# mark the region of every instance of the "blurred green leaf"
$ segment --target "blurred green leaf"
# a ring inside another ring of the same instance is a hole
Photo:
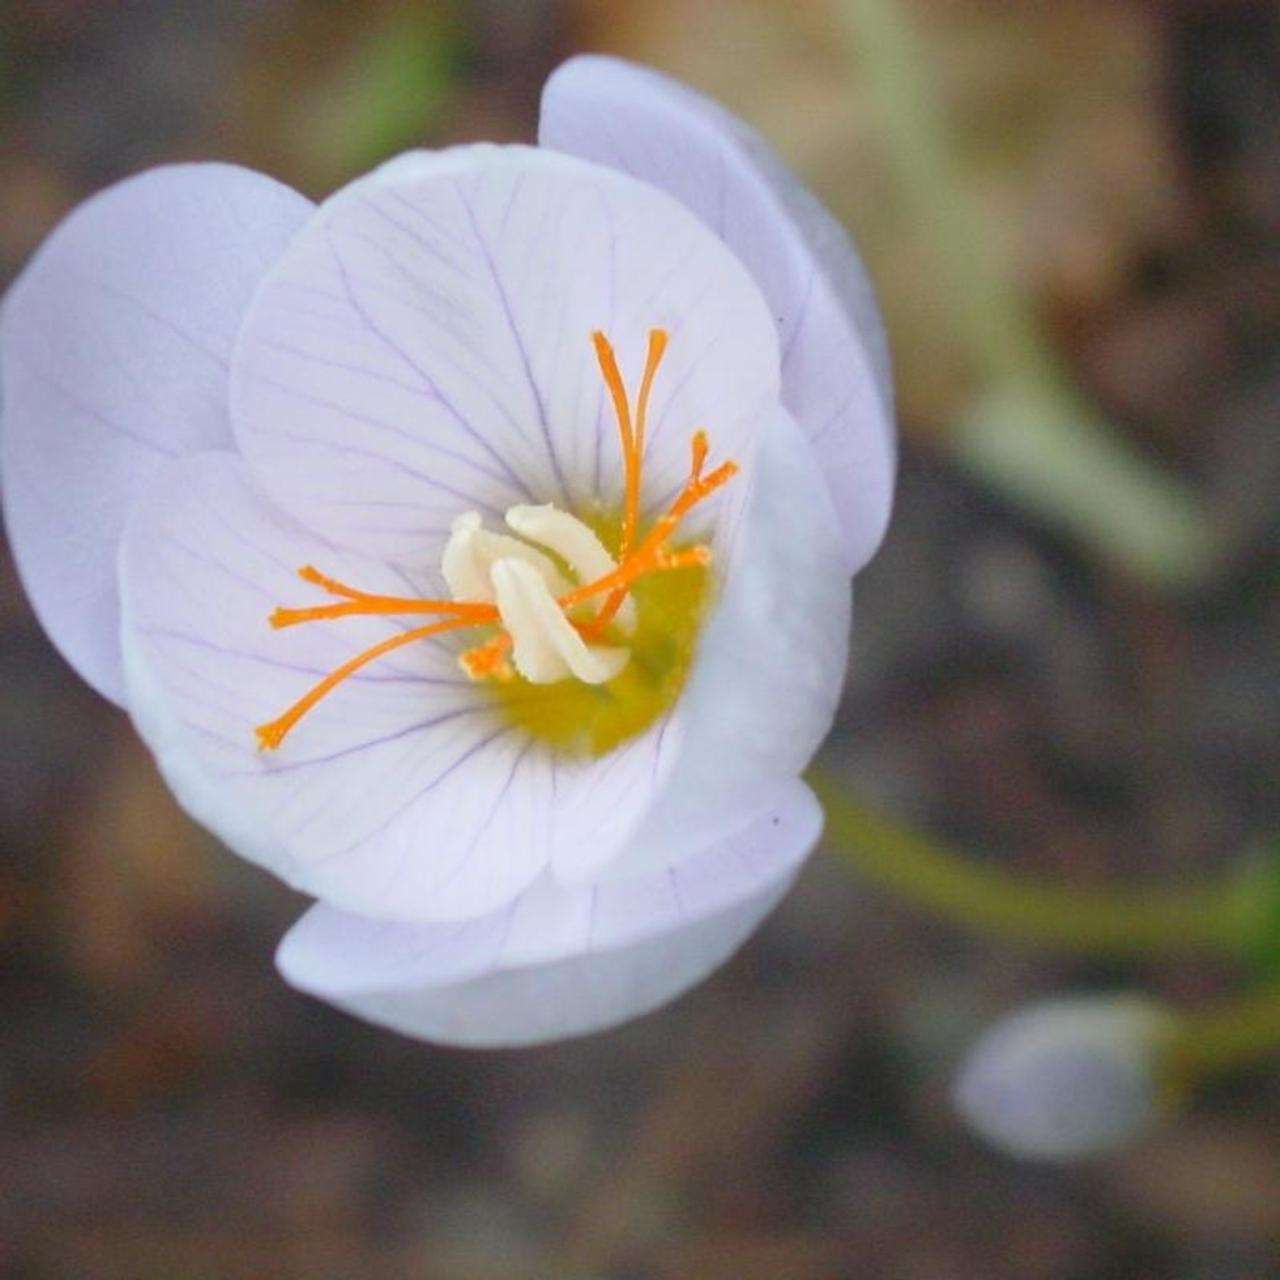
[[[1264,845],[1258,858],[1250,863],[1242,877],[1242,896],[1248,898],[1248,918],[1255,922],[1246,939],[1246,955],[1261,975],[1269,978],[1280,977],[1280,837],[1274,837]]]
[[[414,4],[396,8],[381,22],[371,26],[326,84],[323,99],[308,124],[308,148],[312,165],[341,177],[362,172],[394,153],[421,142],[435,127],[456,85],[465,52],[465,36],[450,6]]]

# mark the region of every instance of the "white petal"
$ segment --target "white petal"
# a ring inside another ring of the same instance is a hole
[[[568,564],[580,583],[587,583],[604,577],[617,568],[617,564],[594,531],[581,520],[548,504],[538,506],[522,505],[507,510],[506,517],[507,525],[522,537],[547,547],[558,555]],[[615,615],[618,625],[626,635],[634,631],[636,623],[636,610],[634,601],[629,595]]]
[[[532,683],[541,684],[553,683],[571,676],[592,685],[606,683],[620,673],[629,660],[629,651],[624,648],[588,646],[570,623],[541,578],[528,566],[516,560],[500,560],[493,567],[492,576],[502,621],[513,639],[512,658],[519,673]]]
[[[232,343],[252,291],[314,208],[306,199],[266,176],[224,164],[156,168],[105,190],[75,209],[48,238],[5,299],[0,337],[0,380],[4,387],[3,477],[6,526],[23,580],[40,620],[71,665],[100,692],[118,702],[124,691],[119,654],[116,552],[129,508],[150,477],[173,456],[230,445],[226,381]]]
[[[615,884],[562,889],[543,879],[509,907],[461,927],[406,926],[345,914],[323,906],[314,907],[283,940],[276,960],[289,983],[352,1013],[411,1036],[444,1043],[481,1047],[528,1045],[600,1030],[657,1008],[701,980],[735,951],[786,891],[821,830],[821,812],[809,791],[798,782],[789,785],[767,812],[675,870]]]
[[[726,247],[676,201],[643,183],[576,159],[530,148],[477,146],[402,156],[330,199],[260,290],[241,334],[233,367],[232,415],[242,451],[271,497],[310,527],[357,549],[409,564],[440,556],[454,517],[473,509],[494,527],[513,505],[550,501],[582,513],[622,502],[623,470],[618,433],[590,337],[597,328],[609,334],[634,397],[639,386],[651,327],[667,328],[671,341],[653,388],[646,451],[646,500],[652,507],[668,500],[686,479],[690,435],[705,426],[717,454],[750,462],[760,406],[777,396],[777,331],[757,287]],[[727,512],[741,500],[732,487],[714,500]]]
[[[870,557],[883,535],[891,505],[895,452],[892,424],[892,391],[883,330],[868,277],[842,228],[760,137],[719,105],[656,72],[608,57],[587,56],[572,59],[553,73],[544,90],[539,135],[541,144],[617,168],[667,190],[693,211],[729,245],[756,279],[778,321],[783,353],[782,398],[816,448],[846,535],[850,566],[856,569]]]
[[[241,460],[213,453],[174,463],[140,502],[125,533],[121,567],[131,714],[182,804],[234,848],[300,888],[348,909],[407,919],[459,919],[497,908],[532,882],[560,846],[595,839],[617,846],[636,825],[665,775],[680,732],[653,732],[596,766],[555,759],[497,716],[484,691],[456,669],[456,649],[436,640],[417,641],[363,668],[315,706],[275,751],[258,751],[254,727],[277,717],[329,672],[378,641],[432,619],[351,617],[272,630],[267,620],[274,607],[333,603],[320,590],[297,579],[296,568],[310,564],[358,589],[381,595],[440,596],[439,586],[324,543],[275,511],[247,482]]]
[[[570,882],[606,875],[626,875],[676,863],[767,803],[777,786],[801,773],[829,730],[842,693],[848,650],[851,601],[840,530],[811,450],[786,412],[779,409],[762,438],[756,484],[724,595],[702,638],[690,681],[675,713],[685,730],[685,745],[667,786],[627,850],[617,854],[589,844],[568,848],[555,862],[556,875]]]

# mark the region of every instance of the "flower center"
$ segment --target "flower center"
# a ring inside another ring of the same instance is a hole
[[[366,593],[308,566],[298,569],[299,576],[334,598],[332,603],[274,610],[268,621],[276,629],[352,616],[429,616],[439,619],[395,634],[345,661],[281,715],[255,730],[261,749],[275,749],[309,711],[343,681],[378,658],[413,643],[464,629],[487,629],[492,634],[461,653],[458,662],[471,679],[485,682],[513,720],[555,746],[598,756],[644,728],[675,700],[687,674],[708,593],[711,552],[706,544],[671,545],[685,516],[736,474],[738,466],[730,460],[705,473],[709,442],[703,430],[692,435],[689,478],[671,506],[641,535],[640,510],[646,419],[652,386],[667,346],[666,331],[651,329],[646,366],[633,412],[612,346],[602,332],[591,334],[597,360],[616,413],[624,465],[624,504],[620,519],[595,518],[595,526],[553,506],[512,506],[504,516],[513,536],[483,529],[480,516],[472,511],[456,518],[440,567],[453,599],[424,599]]]

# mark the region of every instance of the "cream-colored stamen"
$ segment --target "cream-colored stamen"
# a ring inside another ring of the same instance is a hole
[[[474,511],[456,517],[451,527],[451,534],[443,553],[441,570],[454,600],[493,602],[496,598],[491,579],[492,566],[500,559],[518,560],[529,565],[547,585],[554,596],[564,595],[572,586],[559,571],[550,558],[524,542],[508,536],[483,529],[480,515]]]
[[[605,577],[617,569],[618,565],[594,531],[581,520],[549,504],[512,506],[506,513],[506,523],[515,533],[552,551],[564,560],[580,582],[591,582]],[[637,619],[635,601],[628,596],[616,614],[615,623],[624,635],[632,635],[635,630]],[[551,591],[556,595],[566,594],[553,586]]]
[[[477,669],[474,650],[462,655],[461,666],[474,679],[499,671],[508,646],[517,671],[532,683],[545,684],[576,678],[592,685],[608,682],[626,666],[629,650],[587,643],[559,600],[576,590],[547,555],[528,543],[536,543],[554,553],[568,566],[579,584],[605,579],[617,572],[619,566],[587,524],[551,505],[515,505],[505,514],[508,526],[528,542],[482,529],[480,514],[471,511],[455,519],[443,556],[442,572],[456,601],[496,602],[508,636],[501,649]],[[636,621],[635,603],[628,595],[613,622],[625,636],[634,632]]]
[[[512,657],[518,672],[532,684],[551,684],[572,676],[590,685],[605,684],[620,673],[630,659],[629,649],[587,645],[570,622],[544,580],[526,561],[500,558],[492,567],[491,576],[501,619],[513,642]]]

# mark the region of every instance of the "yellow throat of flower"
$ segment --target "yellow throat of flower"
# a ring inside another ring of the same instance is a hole
[[[596,357],[616,413],[624,468],[624,504],[620,517],[596,509],[576,516],[551,506],[514,506],[505,515],[514,537],[483,529],[478,513],[459,516],[443,555],[442,571],[453,599],[421,599],[365,593],[305,565],[298,575],[335,598],[332,604],[275,610],[268,621],[276,628],[352,616],[429,616],[437,620],[395,634],[342,663],[278,718],[255,729],[261,749],[274,750],[313,707],[343,681],[377,658],[418,641],[468,629],[488,633],[459,655],[459,664],[471,679],[484,683],[498,707],[515,723],[550,746],[578,755],[598,756],[645,729],[675,702],[688,675],[710,593],[710,548],[704,544],[672,545],[684,516],[737,473],[731,460],[706,473],[708,441],[702,430],[692,435],[689,479],[671,506],[642,533],[640,519],[646,422],[651,390],[669,340],[665,330],[651,329],[645,370],[633,412],[611,343],[601,332],[591,334]]]

